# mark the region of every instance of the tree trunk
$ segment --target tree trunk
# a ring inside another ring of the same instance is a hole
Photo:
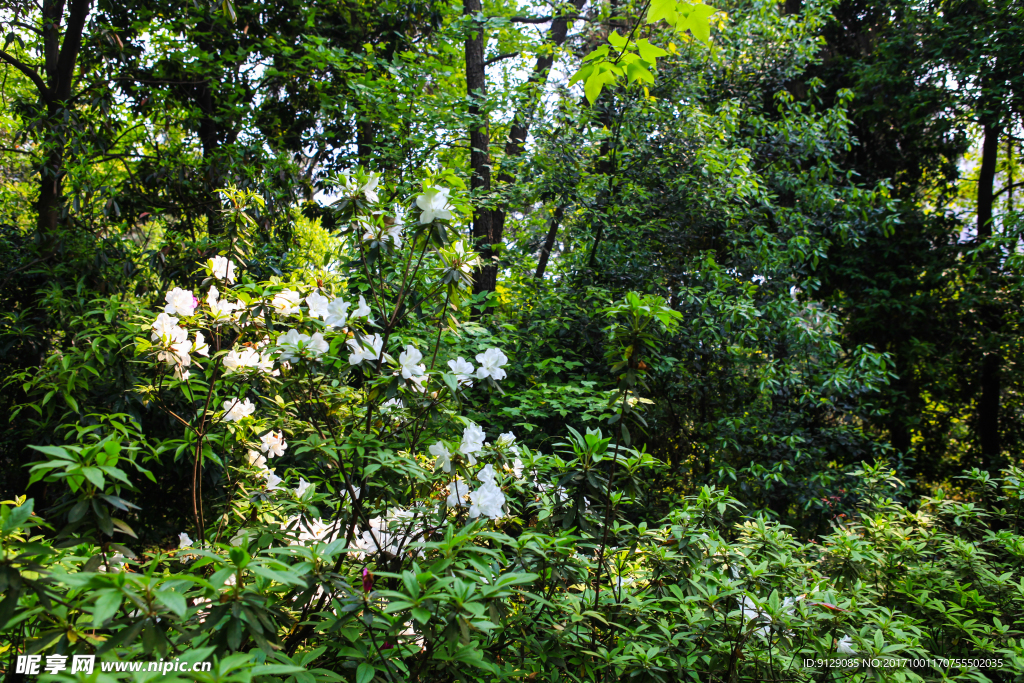
[[[999,325],[999,313],[995,302],[987,302],[982,308],[983,322],[995,348],[988,349],[983,356],[980,377],[980,397],[978,403],[978,420],[979,440],[984,468],[991,470],[997,468],[1001,452],[1000,421],[1001,367],[1002,361],[998,346]],[[992,221],[995,179],[999,140],[1001,131],[998,125],[985,123],[981,165],[979,170],[977,206],[977,233],[979,246],[990,239],[993,231]],[[996,281],[998,265],[994,254],[991,258],[986,287],[987,291],[998,286]]]
[[[539,55],[527,83],[528,91],[525,98],[515,113],[504,151],[505,155],[498,181],[504,184],[514,184],[516,179],[510,168],[525,151],[525,144],[536,108],[554,62],[555,49],[563,45],[567,37],[569,14],[556,16],[552,21],[548,36],[548,42],[552,49]],[[494,238],[493,245],[502,241],[508,206],[500,206],[492,211],[492,233]],[[542,252],[544,266],[538,265],[537,276],[542,278],[550,248],[546,252]],[[587,0],[573,0],[573,6],[577,12],[583,8]],[[495,264],[495,279],[497,274],[497,264]],[[557,232],[557,221],[553,228]]]
[[[489,128],[485,111],[486,87],[486,76],[484,60],[485,35],[482,23],[476,22],[465,42],[467,92],[470,100],[469,113],[471,118],[470,129],[470,143],[471,187],[477,197],[488,194],[491,188],[491,175],[489,151]],[[493,260],[492,245],[496,243],[494,239],[491,209],[479,206],[475,209],[472,230],[473,242],[483,262],[475,274],[474,293],[493,291],[496,285],[497,267]],[[464,0],[464,16],[472,16],[482,12],[481,0]]]
[[[559,204],[555,210],[550,220],[549,230],[539,256],[538,265],[535,274],[535,278],[539,280],[543,278],[546,268],[564,212],[565,204]]]

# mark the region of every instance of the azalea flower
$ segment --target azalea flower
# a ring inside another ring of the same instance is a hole
[[[280,485],[283,480],[279,477],[271,470],[263,470],[266,478],[266,490],[269,491],[281,490]]]
[[[186,369],[181,365],[177,365],[174,370],[173,375],[176,380],[183,382],[188,380],[191,375],[190,371]]]
[[[425,224],[430,223],[437,219],[446,220],[451,220],[452,216],[450,209],[449,198],[450,188],[437,187],[426,190],[423,194],[418,196],[416,200],[416,204],[421,210],[419,220],[420,224]]]
[[[504,515],[502,508],[506,500],[500,488],[491,481],[485,483],[475,491],[470,493],[471,503],[469,511],[469,517],[474,518],[482,515],[496,520]]]
[[[372,172],[368,173],[366,181],[360,184],[357,180],[351,177],[348,172],[343,172],[341,176],[341,193],[348,197],[356,197],[361,194],[369,201],[375,203],[379,200],[376,190],[379,184],[380,178],[379,174]]]
[[[440,441],[429,447],[429,452],[436,457],[435,468],[440,467],[447,473],[451,473],[451,462],[450,460],[451,454],[443,442]]]
[[[165,295],[165,299],[167,303],[164,309],[165,313],[171,315],[179,315],[183,317],[188,317],[193,315],[198,302],[191,291],[187,291],[180,288],[175,288]]]
[[[238,303],[219,298],[219,292],[215,286],[211,285],[207,298],[207,302],[210,307],[210,315],[216,320],[223,318],[230,318],[234,311],[243,307]]]
[[[214,276],[219,279],[226,281],[230,284],[234,281],[234,263],[228,258],[221,256],[215,256],[210,261],[210,267]]]
[[[366,301],[364,296],[360,295],[357,308],[352,313],[350,317],[353,319],[363,317],[367,317],[372,313]]]
[[[462,441],[459,450],[464,454],[468,456],[470,465],[476,465],[476,460],[473,454],[482,450],[486,436],[482,429],[477,424],[471,424],[464,429]]]
[[[386,233],[392,240],[396,248],[397,247],[401,247],[402,243],[403,226],[397,222],[386,228]]]
[[[332,300],[328,305],[324,319],[327,325],[337,328],[343,328],[347,320],[347,310],[350,304],[339,297]]]
[[[386,414],[396,410],[404,408],[403,402],[397,398],[393,398],[381,404],[380,411],[382,414]]]
[[[247,454],[247,461],[249,465],[261,469],[266,469],[266,460],[265,456],[257,451],[250,449]]]
[[[496,440],[496,446],[507,448],[513,453],[518,454],[519,452],[518,448],[515,444],[515,438],[514,434],[510,432],[506,432],[499,435],[499,436]]]
[[[425,365],[419,364],[423,357],[421,353],[411,345],[407,345],[404,351],[400,354],[398,359],[400,367],[400,372],[402,377],[407,380],[424,375],[425,371]]]
[[[460,506],[465,506],[464,499],[467,495],[472,495],[469,487],[461,480],[453,480],[449,486],[450,493],[446,500],[447,506],[453,508]]]
[[[308,307],[309,316],[316,318],[323,318],[327,317],[329,304],[331,303],[329,299],[318,292],[314,292],[306,297],[305,301]]]
[[[523,475],[524,465],[521,459],[517,458],[513,461],[512,469],[514,475],[517,479],[521,479]]]
[[[267,454],[267,457],[278,457],[283,455],[287,447],[286,443],[281,432],[271,431],[261,437],[261,449],[263,453]]]
[[[381,352],[383,348],[383,340],[379,334],[375,334],[370,337],[364,337],[362,345],[355,339],[350,339],[346,342],[353,352],[349,357],[349,361],[350,365],[357,365],[363,361],[377,361],[380,357]]]
[[[284,316],[295,314],[300,312],[301,295],[297,292],[291,289],[287,289],[277,293],[272,301],[272,305],[277,311],[279,315]]]
[[[190,547],[192,548],[193,542],[190,538],[187,533],[183,532],[179,534],[179,549]]]
[[[223,408],[225,410],[224,421],[238,421],[253,414],[256,406],[247,398],[242,401],[236,398],[224,401]]]
[[[196,331],[194,344],[191,352],[208,358],[210,347],[205,341],[204,336],[200,331]]]
[[[850,635],[845,635],[837,642],[837,653],[840,654],[853,655],[858,653],[853,647],[852,639]]]
[[[239,350],[232,349],[224,356],[222,362],[226,374],[238,373],[243,372],[248,369],[255,368],[265,372],[272,368],[273,362],[269,357],[265,357],[251,347],[243,347]]]
[[[327,352],[329,347],[322,334],[318,332],[311,337],[292,329],[278,339],[278,346],[283,350],[280,357],[281,362],[290,362],[298,360],[305,352],[309,354],[315,359]]]
[[[473,365],[460,356],[454,360],[449,360],[447,364],[456,378],[458,385],[465,385],[470,387],[474,386],[472,378],[474,371]]]
[[[489,377],[496,381],[506,378],[506,371],[500,367],[508,363],[508,359],[498,348],[491,348],[482,353],[475,356],[476,360],[480,365],[476,372],[479,379],[485,379]]]
[[[183,328],[177,325],[178,319],[170,316],[165,313],[160,313],[154,322],[151,327],[153,331],[150,338],[154,341],[159,341],[167,345],[184,341],[187,337],[187,331]]]
[[[493,464],[488,464],[477,474],[477,479],[485,484],[494,483],[496,477],[496,473],[493,468]]]
[[[310,483],[301,478],[300,477],[300,481],[296,489],[294,490],[297,496],[297,497],[301,498],[305,492],[305,491],[309,489],[311,485]]]

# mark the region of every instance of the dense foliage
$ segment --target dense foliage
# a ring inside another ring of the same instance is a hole
[[[1021,115],[1024,8],[1019,2],[866,0],[571,2],[199,2],[44,0],[0,8],[5,40],[0,56],[0,405],[9,418],[0,447],[0,665],[7,679],[148,680],[155,674],[100,666],[125,661],[211,662],[208,672],[176,669],[160,676],[205,681],[501,681],[1024,680],[1024,480],[1018,364]],[[96,655],[94,673],[60,667],[77,655]]]

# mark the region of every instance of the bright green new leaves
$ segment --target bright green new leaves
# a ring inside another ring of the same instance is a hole
[[[702,42],[707,43],[710,38],[710,18],[718,9],[705,4],[693,4],[671,0],[652,0],[646,21],[651,25],[662,19],[681,33],[689,30],[694,37]]]
[[[604,87],[616,83],[623,75],[629,83],[653,84],[657,58],[669,54],[666,50],[652,45],[647,38],[632,40],[633,30],[628,37],[623,37],[616,30],[609,35],[607,45],[600,46],[584,58],[583,64],[570,81],[570,86],[578,82],[583,82],[586,97],[592,105],[596,101]],[[652,0],[645,22],[651,24],[663,20],[680,32],[689,31],[698,40],[707,43],[710,37],[710,18],[717,10],[713,6],[702,4],[692,4],[675,0]]]

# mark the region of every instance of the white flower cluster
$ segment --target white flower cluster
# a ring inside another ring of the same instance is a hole
[[[416,205],[421,211],[419,218],[420,224],[426,224],[438,220],[451,220],[452,216],[449,200],[450,188],[436,187],[427,190],[416,198]]]
[[[460,385],[473,386],[473,378],[481,380],[490,378],[495,381],[504,380],[508,373],[502,367],[508,363],[508,357],[497,348],[490,348],[474,357],[479,365],[475,370],[473,365],[461,357],[448,361],[448,365]]]
[[[474,518],[482,515],[494,519],[500,519],[504,514],[503,510],[506,500],[503,492],[495,483],[496,474],[492,465],[488,464],[477,474],[477,479],[482,482],[481,486],[474,491],[462,480],[453,480],[449,486],[450,493],[446,502],[449,507],[469,507],[469,517]],[[469,503],[464,502],[466,497],[470,499]]]
[[[194,343],[189,341],[187,330],[178,325],[178,318],[171,317],[168,313],[164,312],[159,314],[152,326],[151,340],[157,343],[157,360],[175,366],[174,374],[177,379],[184,381],[191,375],[187,368],[192,364],[191,354],[195,354],[205,356],[209,356],[209,347],[200,331],[196,331]]]
[[[393,555],[400,555],[410,544],[427,540],[424,526],[416,517],[414,511],[397,508],[392,508],[389,512],[387,517],[377,517],[370,520],[370,529],[365,530],[356,540],[356,546],[365,552],[372,553],[380,550]],[[422,556],[423,550],[417,550],[416,554]]]

